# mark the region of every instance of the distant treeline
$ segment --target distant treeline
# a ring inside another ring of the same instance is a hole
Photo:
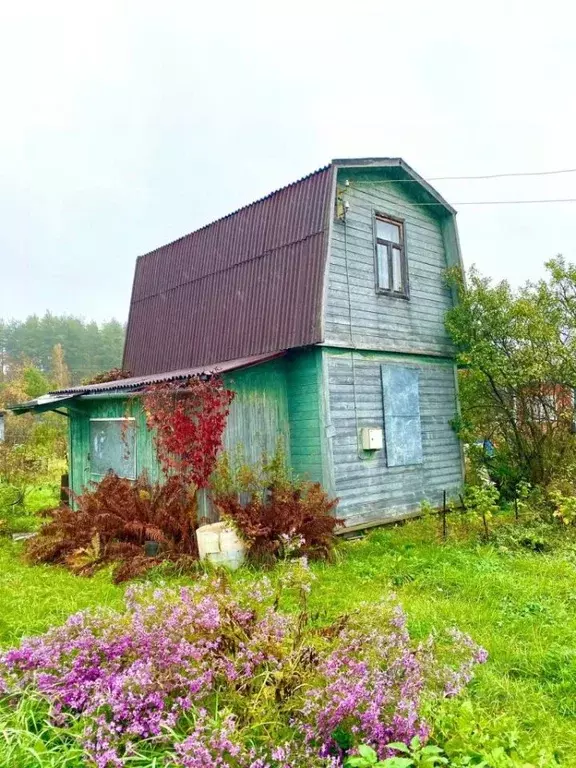
[[[63,353],[63,361],[69,372],[71,383],[77,383],[100,372],[121,366],[125,332],[125,326],[115,320],[100,324],[65,315],[58,316],[47,313],[42,317],[33,315],[22,321],[13,320],[9,321],[0,320],[0,378],[12,363],[31,363],[46,374],[53,370],[55,349],[59,344]]]

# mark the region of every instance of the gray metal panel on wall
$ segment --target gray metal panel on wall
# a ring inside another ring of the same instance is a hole
[[[456,396],[452,363],[448,361],[431,362],[407,356],[403,358],[356,352],[337,352],[325,350],[328,374],[329,408],[333,435],[331,439],[335,492],[340,499],[338,513],[350,526],[389,520],[417,511],[424,498],[434,504],[440,504],[444,488],[449,494],[459,492],[463,481],[459,441],[450,423],[456,412]],[[423,463],[416,465],[387,467],[385,451],[363,452],[359,450],[358,430],[364,427],[384,427],[384,417],[381,375],[381,364],[413,368],[419,374]]]
[[[386,455],[388,467],[421,464],[423,460],[421,432],[419,378],[418,370],[413,367],[405,367],[397,365],[382,365],[381,370],[383,391]]]

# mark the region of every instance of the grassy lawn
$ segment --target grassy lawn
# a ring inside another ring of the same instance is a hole
[[[22,545],[0,538],[0,645],[4,647],[16,644],[22,636],[41,633],[54,624],[60,624],[71,614],[79,610],[97,606],[120,607],[122,603],[123,589],[114,585],[106,574],[102,573],[90,579],[79,578],[63,569],[49,566],[27,566],[20,558]]]
[[[576,766],[576,563],[571,545],[543,554],[466,541],[439,542],[430,522],[422,521],[399,527],[378,530],[361,540],[342,543],[337,564],[314,566],[318,579],[312,595],[313,609],[326,618],[358,608],[370,610],[369,604],[394,590],[408,614],[412,633],[417,637],[452,625],[468,632],[490,652],[489,662],[481,668],[465,699],[455,700],[434,715],[437,738],[444,740],[448,734],[487,754],[494,752],[490,764],[498,768],[498,749],[517,745],[522,758],[514,765],[554,765],[554,754],[561,765]],[[39,633],[78,610],[97,605],[120,606],[124,588],[113,586],[105,572],[91,579],[79,578],[54,567],[28,567],[19,559],[20,545],[5,540],[0,542],[0,645],[14,645],[22,635]]]

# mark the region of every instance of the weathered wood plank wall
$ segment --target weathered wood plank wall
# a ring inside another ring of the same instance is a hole
[[[272,453],[281,438],[290,457],[290,432],[288,412],[288,390],[286,381],[284,360],[280,359],[225,376],[226,384],[236,392],[231,408],[224,439],[225,449],[233,452],[240,445],[247,460],[254,463],[264,451]],[[153,438],[147,427],[139,398],[82,399],[71,413],[70,426],[71,466],[71,489],[78,494],[90,482],[90,419],[133,417],[137,420],[136,466],[138,475],[146,471],[152,480],[159,479],[160,473]]]
[[[325,350],[328,364],[329,413],[333,435],[330,439],[334,466],[335,493],[340,499],[338,514],[346,519],[349,526],[398,517],[418,510],[423,498],[440,505],[444,488],[451,494],[459,492],[462,481],[460,443],[449,422],[455,417],[457,407],[453,363],[421,359],[411,356],[401,358],[382,354]],[[420,405],[423,463],[418,465],[387,467],[385,449],[369,452],[360,450],[359,430],[363,427],[384,427],[381,369],[382,364],[416,368],[419,372]]]
[[[454,373],[454,349],[444,325],[445,314],[455,299],[446,281],[446,268],[458,261],[457,235],[454,220],[443,207],[420,206],[417,186],[390,180],[390,170],[340,170],[337,193],[348,203],[345,219],[334,220],[329,263],[324,321],[325,335],[325,375],[328,398],[326,431],[331,453],[334,491],[341,499],[338,514],[346,518],[348,526],[368,524],[416,512],[424,498],[438,505],[444,489],[454,494],[462,485],[462,448],[450,424],[458,409]],[[423,462],[417,465],[388,467],[385,449],[367,453],[361,450],[359,431],[362,427],[385,428],[381,371],[382,363],[412,367],[419,371]],[[376,292],[374,221],[375,213],[403,219],[410,294],[408,300]]]
[[[345,220],[334,221],[329,265],[327,299],[325,313],[325,343],[364,348],[453,356],[454,350],[444,326],[444,314],[452,304],[452,293],[445,280],[445,272],[449,262],[446,254],[443,218],[428,207],[418,207],[401,184],[370,180],[349,170],[341,172],[341,180],[349,176],[349,186],[344,188],[343,197],[349,204]],[[373,218],[375,212],[403,219],[404,223],[410,294],[409,300],[376,293],[375,256]]]

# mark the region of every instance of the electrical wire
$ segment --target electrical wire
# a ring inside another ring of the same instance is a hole
[[[482,175],[460,176],[450,176],[432,177],[427,181],[450,180],[466,180],[489,179],[503,178],[520,177],[540,176],[555,175],[571,173],[576,173],[576,168],[572,169],[564,169],[548,171],[513,172]]]
[[[424,178],[425,182],[456,180],[487,180],[505,178],[530,177],[537,177],[576,173],[576,168],[562,169],[546,171],[511,172],[490,174],[476,175],[442,176]],[[371,183],[401,184],[412,183],[421,184],[421,179],[411,178],[409,179],[389,179]]]
[[[481,201],[464,201],[452,203],[450,204],[454,206],[471,205],[505,205],[528,204],[566,203],[576,203],[576,198],[558,198],[556,199],[544,199],[522,200],[503,200]],[[425,203],[419,202],[411,202],[410,205],[417,206],[443,206],[446,204],[439,202],[429,202]]]

